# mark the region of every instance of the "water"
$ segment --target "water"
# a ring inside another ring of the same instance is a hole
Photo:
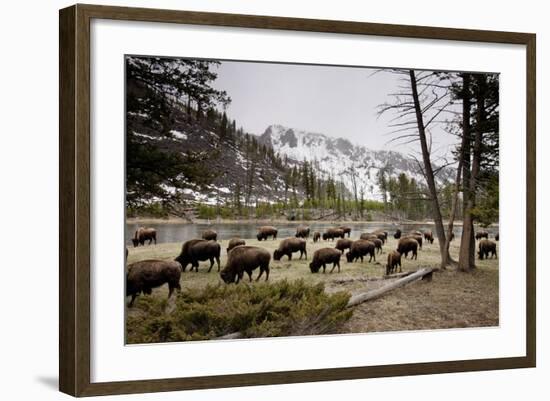
[[[274,225],[278,230],[278,235],[277,237],[281,239],[295,235],[296,228],[303,224],[290,222],[286,223],[268,223],[264,224],[248,223],[214,223],[210,224],[162,223],[146,224],[145,226],[157,229],[157,242],[162,243],[183,242],[190,239],[197,238],[201,238],[203,231],[209,229],[216,231],[218,234],[218,240],[227,240],[231,238],[236,237],[247,239],[256,237],[258,227],[262,225]],[[417,224],[418,223],[395,224],[390,222],[386,223],[355,223],[347,222],[343,224],[352,227],[351,238],[358,238],[361,233],[377,230],[381,230],[388,231],[388,235],[392,235],[399,228],[405,233],[414,230],[424,231],[425,230],[432,230],[435,237],[435,232],[434,225],[429,223]],[[320,222],[311,222],[309,226],[311,230],[311,235],[315,231],[324,232],[327,228],[338,226],[340,223]],[[130,245],[136,229],[145,224],[127,223],[125,229],[125,233],[126,243]],[[484,230],[489,233],[491,239],[494,239],[494,234],[498,233],[498,227],[491,227]],[[462,231],[462,226],[455,226],[454,231],[455,237],[458,239]]]

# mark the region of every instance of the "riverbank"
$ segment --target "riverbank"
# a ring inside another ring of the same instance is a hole
[[[273,225],[280,224],[313,225],[319,223],[325,224],[344,225],[342,224],[351,225],[365,224],[376,225],[393,225],[397,228],[403,225],[432,225],[435,223],[431,220],[420,221],[418,220],[404,220],[400,221],[394,220],[375,220],[371,221],[365,220],[299,220],[277,219],[242,219],[238,220],[230,219],[197,219],[190,221],[180,217],[171,216],[166,218],[144,217],[130,217],[126,218],[126,224],[146,225],[153,224],[208,224],[212,225],[219,224],[242,224]],[[462,227],[462,221],[455,221],[454,225],[458,227]],[[498,227],[498,222],[490,226],[493,227]],[[444,220],[444,225],[447,226],[448,222]]]

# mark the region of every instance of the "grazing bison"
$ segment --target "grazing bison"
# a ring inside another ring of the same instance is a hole
[[[484,231],[477,231],[475,235],[475,239],[478,240],[483,238],[488,239],[489,237],[489,236],[488,232]]]
[[[392,274],[396,271],[397,267],[398,265],[399,267],[399,272],[402,272],[401,263],[401,255],[398,251],[394,250],[388,253],[386,271],[386,275]]]
[[[434,239],[432,231],[425,231],[423,235],[425,240],[431,244],[433,244],[434,240]]]
[[[243,277],[245,271],[248,275],[251,282],[252,280],[252,273],[256,268],[260,267],[260,272],[256,280],[257,282],[265,271],[267,282],[269,275],[269,265],[271,258],[271,256],[267,250],[259,247],[245,245],[245,246],[234,247],[228,255],[228,259],[226,265],[219,275],[226,284],[233,283],[233,282],[238,283]]]
[[[349,249],[350,248],[353,241],[348,238],[346,239],[339,239],[337,240],[335,248],[341,251],[342,255],[344,253],[345,249]]]
[[[412,251],[411,259],[417,259],[417,252],[419,244],[418,243],[416,239],[411,237],[404,237],[399,240],[397,250],[400,254],[404,254],[405,258],[407,258],[408,253]]]
[[[420,251],[422,248],[423,239],[422,235],[414,234],[410,234],[405,237],[402,238],[412,238],[416,240],[419,246]]]
[[[308,227],[302,227],[297,227],[295,237],[299,238],[303,238],[305,239],[309,238],[310,232],[310,228]]]
[[[499,241],[499,233],[496,233],[495,236],[495,240],[498,241]]]
[[[381,239],[376,238],[369,241],[374,242],[375,248],[377,251],[377,253],[381,253],[382,252],[382,248],[383,242]]]
[[[360,235],[360,239],[363,240],[371,240],[378,239],[378,236],[374,234],[370,233],[364,233]]]
[[[191,264],[191,269],[192,271],[194,266],[196,272],[198,272],[199,262],[209,260],[211,264],[208,270],[210,272],[214,264],[214,260],[216,260],[218,267],[218,271],[220,271],[220,259],[221,247],[218,242],[199,239],[194,239],[186,241],[182,246],[182,249],[180,254],[175,260],[181,264],[183,273],[185,272],[187,265]]]
[[[323,240],[329,240],[327,239],[333,240],[336,238],[344,238],[344,232],[342,229],[336,228],[328,228],[323,235]]]
[[[277,236],[278,231],[275,227],[271,226],[263,226],[258,229],[257,237],[258,241],[266,240],[269,238],[268,237],[272,236],[274,240],[278,237]]]
[[[280,243],[278,249],[275,250],[273,254],[273,260],[279,261],[284,255],[288,256],[288,260],[292,260],[292,253],[296,252],[300,252],[300,260],[305,253],[305,259],[307,259],[306,240],[301,238],[296,238],[292,237],[282,240]]]
[[[227,249],[228,254],[230,250],[237,246],[244,245],[246,244],[244,240],[239,238],[233,238],[229,241]]]
[[[398,228],[394,234],[394,238],[396,239],[400,239],[402,234],[402,233],[403,232],[399,229]]]
[[[213,230],[204,230],[202,234],[202,239],[207,240],[217,241],[217,232]]]
[[[487,239],[484,239],[479,242],[479,247],[478,256],[480,260],[482,260],[489,257],[489,254],[491,254],[491,258],[495,257],[496,259],[497,255],[496,243]]]
[[[388,236],[388,232],[386,231],[381,230],[377,230],[373,233],[377,235],[379,234],[383,234],[384,238],[384,244],[387,240]]]
[[[136,247],[140,245],[144,246],[146,240],[149,240],[149,245],[154,241],[155,245],[157,243],[156,238],[156,230],[153,228],[148,228],[140,227],[135,233],[133,240],[132,238],[133,246]]]
[[[372,241],[364,240],[359,239],[359,240],[353,242],[352,246],[346,255],[347,261],[351,263],[360,258],[362,263],[364,255],[370,255],[369,263],[373,260],[376,261],[375,252],[375,245]]]
[[[344,237],[346,233],[349,239],[351,235],[351,227],[347,226],[341,226],[337,228],[340,229],[343,231],[344,235]],[[344,238],[343,236],[342,238]]]
[[[315,233],[314,231],[313,237],[313,241],[315,242],[319,241],[321,237],[321,233],[317,231]]]
[[[323,273],[325,273],[327,264],[333,263],[333,267],[330,271],[331,274],[336,267],[338,267],[338,272],[340,272],[340,262],[341,252],[334,248],[322,248],[314,252],[313,259],[309,266],[312,273],[318,273],[321,267],[323,268]]]
[[[127,270],[126,281],[126,296],[133,296],[128,306],[132,307],[136,297],[141,293],[147,294],[151,294],[152,289],[168,283],[169,291],[168,298],[172,295],[174,289],[182,290],[179,283],[182,269],[180,263],[173,261],[151,260],[144,260],[129,265]]]

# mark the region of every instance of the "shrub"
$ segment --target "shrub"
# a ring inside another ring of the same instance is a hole
[[[172,301],[151,296],[141,296],[126,317],[127,343],[147,343],[210,339],[235,332],[241,332],[244,338],[307,335],[337,333],[343,323],[351,317],[353,310],[346,308],[350,294],[345,292],[327,294],[322,283],[315,285],[309,285],[300,280],[291,282],[285,280],[275,283],[262,283],[231,285],[210,285],[200,289],[187,289],[178,294]],[[174,303],[171,307],[167,306],[170,302]]]

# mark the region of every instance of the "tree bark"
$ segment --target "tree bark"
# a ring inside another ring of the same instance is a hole
[[[431,163],[427,142],[422,110],[420,103],[417,86],[416,78],[414,70],[409,70],[410,79],[416,117],[418,127],[418,131],[421,147],[425,173],[431,200],[432,215],[434,219],[435,229],[440,249],[441,257],[441,266],[443,269],[448,261],[448,252],[445,248],[446,239],[440,207],[437,192],[433,170]]]

